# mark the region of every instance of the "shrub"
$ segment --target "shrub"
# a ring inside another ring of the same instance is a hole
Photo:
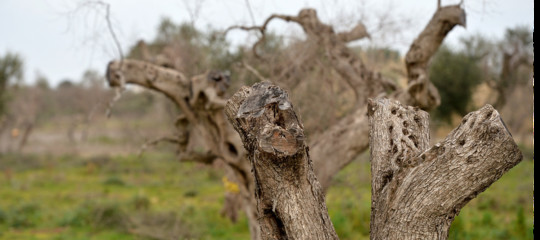
[[[482,78],[481,70],[476,63],[475,58],[462,52],[456,52],[452,50],[446,45],[442,45],[434,57],[429,70],[429,78],[438,89],[441,97],[441,105],[435,109],[434,116],[446,121],[450,123],[453,112],[464,116],[469,110],[469,103],[471,102],[473,89],[481,82]]]
[[[103,203],[99,204],[90,202],[87,202],[82,204],[71,212],[67,213],[65,217],[61,220],[59,225],[62,226],[83,227],[90,226],[96,229],[114,229],[122,231],[127,229],[130,223],[129,218],[124,210],[123,211],[117,203]]]
[[[112,177],[109,177],[105,180],[103,182],[104,185],[109,185],[124,186],[125,184],[125,183],[120,177],[114,176],[110,176]]]
[[[26,203],[14,208],[10,215],[9,221],[11,227],[18,228],[25,228],[34,227],[39,220],[40,216],[39,206],[35,204],[31,203]]]

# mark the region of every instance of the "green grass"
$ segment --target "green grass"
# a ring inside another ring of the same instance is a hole
[[[237,223],[233,223],[219,214],[223,203],[224,187],[221,181],[222,173],[218,170],[192,163],[178,163],[171,153],[146,152],[141,159],[136,156],[98,156],[87,158],[67,155],[62,157],[23,155],[0,155],[0,240],[29,239],[156,239],[174,236],[178,239],[249,239],[247,221],[242,214]],[[466,206],[452,224],[450,239],[532,239],[533,217],[532,197],[534,173],[534,161],[526,159]],[[370,197],[370,169],[366,156],[362,156],[337,175],[326,199],[331,218],[341,239],[369,239]]]
[[[449,239],[502,239],[533,239],[533,196],[534,162],[531,158],[524,160],[504,175],[484,192],[480,194],[463,208],[451,226]],[[370,200],[371,196],[370,181],[370,167],[368,159],[365,155],[341,171],[334,180],[334,186],[330,188],[326,199],[330,215],[340,239],[369,239]],[[523,149],[524,156],[534,156],[531,149]]]

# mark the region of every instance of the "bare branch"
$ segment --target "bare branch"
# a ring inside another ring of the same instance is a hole
[[[257,52],[256,50],[258,46],[264,42],[266,38],[266,29],[271,20],[276,19],[281,19],[286,21],[289,22],[289,21],[298,22],[298,18],[293,16],[283,15],[278,14],[274,14],[265,20],[265,22],[260,26],[253,26],[249,27],[243,26],[237,26],[239,25],[232,26],[226,29],[223,33],[225,36],[229,31],[233,30],[238,29],[246,31],[253,31],[255,30],[260,32],[261,36],[257,42],[253,45],[252,50],[254,56],[258,58],[262,58]]]
[[[176,144],[180,144],[180,139],[175,136],[164,136],[162,137],[156,138],[156,139],[145,142],[140,148],[138,156],[141,157],[148,147],[152,147],[157,145],[158,143],[162,142],[166,142]]]
[[[269,80],[261,75],[255,68],[250,65],[245,61],[242,61],[242,66],[243,66],[249,71],[257,77],[261,82],[265,81],[269,81]]]
[[[110,5],[107,3],[103,3],[105,2],[98,1],[98,3],[103,4],[105,5],[106,9],[106,16],[105,16],[107,23],[108,28],[111,35],[115,43],[121,59],[122,60],[124,59],[124,55],[120,44],[112,25],[110,17]]]
[[[252,22],[253,25],[257,24],[255,23],[255,19],[251,8],[249,0],[245,0],[246,6],[250,15]]]
[[[104,2],[99,0],[95,1],[87,1],[82,3],[79,7],[79,8],[92,6],[93,5],[103,7],[105,10],[105,20],[107,24],[107,28],[109,32],[109,33],[113,39],[115,45],[117,49],[120,59],[124,59],[124,55],[119,41],[111,21],[110,8],[110,4]]]
[[[112,24],[110,12],[110,4],[106,3],[102,1],[88,1],[83,3],[78,7],[80,8],[94,5],[102,7],[105,9],[105,15],[104,17],[107,24],[107,28],[113,40],[117,50],[120,58],[120,62],[124,61],[124,56],[122,48],[115,31]],[[110,118],[113,105],[121,98],[122,94],[125,90],[123,82],[121,82],[118,87],[115,87],[115,96],[109,101],[108,106],[106,110],[106,116]]]

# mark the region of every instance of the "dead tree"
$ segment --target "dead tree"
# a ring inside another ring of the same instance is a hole
[[[412,45],[406,60],[410,85],[405,89],[400,89],[393,83],[384,79],[381,75],[368,69],[357,55],[347,48],[346,42],[367,36],[365,29],[361,23],[351,31],[343,33],[335,33],[332,27],[321,22],[313,9],[303,9],[297,16],[271,15],[262,26],[240,28],[250,30],[258,30],[264,35],[267,24],[273,19],[281,19],[301,25],[311,42],[320,47],[331,61],[330,68],[341,75],[356,95],[356,110],[322,133],[316,133],[310,142],[313,165],[313,170],[324,192],[330,185],[333,176],[368,148],[369,127],[366,106],[368,98],[386,95],[410,105],[420,106],[424,109],[435,107],[439,102],[439,97],[435,89],[428,80],[426,67],[429,59],[440,45],[442,40],[455,25],[465,25],[464,11],[458,5],[439,8],[424,30]],[[123,59],[109,63],[107,70],[107,78],[111,87],[121,87],[125,84],[136,84],[162,93],[177,104],[182,113],[176,124],[177,131],[167,140],[178,144],[180,160],[195,161],[209,164],[217,161],[225,163],[226,178],[239,186],[239,193],[227,192],[224,210],[231,219],[235,219],[237,211],[242,208],[247,215],[252,238],[259,239],[259,226],[257,222],[257,208],[255,196],[255,184],[247,156],[240,139],[230,124],[226,123],[224,109],[225,98],[223,94],[228,78],[212,72],[189,78],[179,71],[136,60]],[[200,144],[204,146],[205,151],[195,151]]]
[[[428,113],[387,99],[377,99],[369,103],[368,112],[370,123],[370,131],[372,186],[372,207],[370,227],[371,231],[371,239],[447,239],[450,225],[463,206],[482,192],[523,159],[521,153],[497,111],[488,105],[465,116],[459,126],[455,129],[441,142],[428,149],[429,139]]]
[[[255,181],[255,193],[262,239],[338,239],[327,210],[322,189],[315,176],[304,134],[303,127],[296,114],[286,92],[269,82],[260,82],[249,88],[243,86],[228,102],[225,111],[229,120],[240,135],[247,151]]]

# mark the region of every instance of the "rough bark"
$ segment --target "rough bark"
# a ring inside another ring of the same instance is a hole
[[[385,99],[377,99],[369,103],[368,110],[370,125],[370,134],[372,177],[371,239],[447,239],[450,226],[454,218],[465,204],[482,192],[511,168],[521,161],[522,155],[503,122],[498,112],[489,105],[465,116],[461,124],[455,129],[441,142],[428,149],[429,137],[428,114],[417,108],[403,106],[398,102]]]
[[[302,124],[299,120],[288,98],[288,94],[278,87],[268,82],[260,82],[249,88],[244,86],[227,102],[226,113],[229,120],[241,137],[248,154],[256,186],[255,195],[257,202],[262,239],[338,239],[326,208],[324,194],[315,176],[305,140]]]

